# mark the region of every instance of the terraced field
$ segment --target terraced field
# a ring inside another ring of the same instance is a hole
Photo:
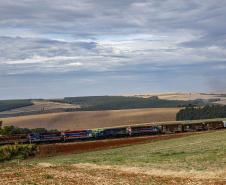
[[[158,141],[142,144],[133,145],[119,148],[110,149],[79,154],[73,154],[44,158],[36,158],[23,161],[8,162],[1,164],[0,173],[0,184],[82,184],[86,185],[91,184],[103,185],[116,184],[125,184],[130,185],[139,184],[166,185],[171,184],[176,185],[222,185],[226,184],[226,130],[222,130],[187,136],[184,137]]]

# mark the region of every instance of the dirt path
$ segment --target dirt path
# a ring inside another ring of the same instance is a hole
[[[88,163],[81,163],[79,164],[74,164],[71,166],[78,168],[88,169],[99,170],[114,170],[120,172],[137,174],[138,175],[146,175],[160,177],[180,178],[184,178],[201,180],[214,180],[221,179],[221,180],[226,182],[226,170],[224,169],[223,169],[219,171],[194,171],[196,170],[190,171],[181,171],[183,170],[177,171],[168,170],[156,169],[150,169],[146,167],[131,167],[120,165],[100,165]],[[46,162],[46,166],[49,167],[52,165]]]
[[[50,184],[59,185],[63,184],[72,185],[112,185],[116,184],[129,185],[141,184],[156,185],[189,185],[221,185],[226,184],[225,173],[219,175],[214,177],[214,172],[211,176],[211,173],[200,173],[194,172],[190,173],[182,172],[174,172],[155,170],[150,170],[138,168],[132,168],[120,166],[99,166],[91,164],[80,164],[61,166],[53,166],[49,164],[32,165],[22,164],[18,165],[12,164],[4,164],[0,170],[0,184],[3,185],[13,184],[17,185],[22,184]]]

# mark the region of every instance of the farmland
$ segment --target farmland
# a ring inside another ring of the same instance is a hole
[[[21,116],[19,117],[3,118],[3,125],[14,125],[19,127],[34,128],[41,127],[49,129],[55,129],[64,130],[71,129],[69,130],[76,129],[85,129],[103,127],[117,126],[124,125],[142,123],[157,121],[174,121],[176,118],[176,114],[181,108],[148,108],[144,109],[136,109],[118,110],[96,111],[87,111],[71,112],[53,113],[38,115]]]
[[[20,100],[0,100],[0,117],[10,117],[27,115],[31,115],[49,113],[63,112],[84,111],[116,110],[132,109],[145,108],[170,108],[183,107],[189,105],[195,105],[202,106],[212,104],[214,103],[219,104],[225,104],[226,99],[224,94],[216,94],[194,93],[158,93],[156,94],[152,94],[120,96],[98,96],[76,97],[67,97],[60,99],[42,99]]]
[[[155,184],[203,184],[207,185],[218,184],[225,184],[226,166],[226,142],[226,130],[208,132],[201,134],[197,134],[184,137],[157,141],[117,148],[90,152],[78,154],[73,154],[44,158],[38,158],[30,159],[20,162],[9,162],[2,164],[0,174],[1,184],[8,184],[12,183],[21,184],[60,184],[64,183],[71,184]]]
[[[64,164],[85,163],[89,163],[101,165],[123,165],[125,166],[136,167],[155,168],[164,170],[164,169],[180,171],[181,170],[189,171],[193,170],[200,171],[213,171],[222,169],[226,168],[226,130],[222,130],[220,131],[216,131],[188,136],[180,138],[152,142],[150,143],[129,146],[125,147],[93,152],[63,156],[59,156],[45,159],[41,162],[46,162],[56,164]]]
[[[34,104],[30,101],[32,100],[0,100],[0,112],[4,111],[8,111],[9,110],[18,108],[23,107],[25,107],[33,105]]]
[[[23,106],[23,104],[17,108],[12,108],[8,110],[2,111],[0,111],[0,117],[8,117],[24,115],[35,114],[39,114],[47,112],[56,112],[63,111],[66,109],[73,109],[80,108],[80,106],[78,105],[73,105],[66,103],[54,102],[46,100],[34,100],[28,101],[28,100],[26,101],[21,101],[24,102],[28,102],[31,104],[24,104],[27,106]],[[13,101],[14,104],[10,103],[13,102],[9,100],[7,101],[11,106],[12,107],[15,103],[15,101]],[[2,101],[1,102],[0,100],[0,106]]]
[[[127,96],[131,96],[147,98],[154,96],[158,96],[160,99],[171,100],[184,100],[182,101],[195,100],[199,99],[206,100],[211,100],[209,99],[215,100],[213,99],[217,100],[216,103],[223,104],[225,104],[226,102],[226,96],[225,94],[217,93],[201,93],[195,92],[191,93],[175,92],[170,92],[168,93],[150,93],[140,94],[136,94],[124,95]]]

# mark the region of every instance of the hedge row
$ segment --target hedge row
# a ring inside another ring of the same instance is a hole
[[[13,145],[8,145],[0,146],[0,162],[7,161],[5,160],[18,159],[25,159],[29,157],[30,156],[34,156],[36,154],[37,150],[37,149],[36,145],[28,144],[17,144]]]

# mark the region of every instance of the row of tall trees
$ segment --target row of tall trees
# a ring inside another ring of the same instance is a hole
[[[126,109],[141,108],[158,108],[165,107],[163,108],[170,107],[183,107],[190,104],[195,105],[201,106],[207,104],[201,100],[193,100],[189,101],[177,100],[173,100],[159,99],[158,96],[148,97],[150,98],[137,97],[115,96],[90,96],[88,97],[67,97],[61,100],[52,100],[54,101],[67,103],[72,104],[79,105],[81,106],[80,110],[114,110]]]
[[[176,118],[178,120],[190,120],[203,119],[220,118],[225,118],[226,116],[226,104],[225,106],[219,105],[207,105],[203,107],[187,107],[181,110],[177,113]]]

